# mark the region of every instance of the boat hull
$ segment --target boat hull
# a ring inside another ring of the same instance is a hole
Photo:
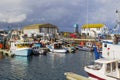
[[[92,66],[86,66],[85,65],[84,70],[88,73],[89,79],[94,80],[118,80],[119,78],[112,76],[109,74],[110,75],[107,74],[101,73],[105,71],[104,70],[101,72],[98,68],[91,65]],[[113,74],[112,73],[112,75],[113,75]]]
[[[62,53],[66,53],[68,51],[64,49],[50,49],[51,52]]]
[[[59,49],[55,49],[51,47],[53,46],[48,45],[46,46],[51,52],[62,53],[66,53],[67,51],[67,50],[63,48]]]
[[[78,48],[77,46],[78,50],[85,51],[93,51],[93,49],[92,48],[82,47],[78,46]]]
[[[17,56],[30,56],[32,53],[32,49],[30,48],[24,48],[22,49],[12,50],[11,52],[15,54]]]
[[[33,51],[32,49],[33,53],[33,55],[46,55],[48,52],[48,50],[43,48],[35,48],[37,49],[33,48],[32,47]]]
[[[90,78],[100,80],[106,80],[104,79],[99,77],[93,74],[87,72]]]

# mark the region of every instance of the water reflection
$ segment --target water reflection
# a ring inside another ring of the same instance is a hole
[[[26,73],[27,71],[28,66],[32,59],[32,57],[26,57],[16,56],[15,58],[11,59],[10,63],[11,61],[11,69],[10,69],[14,77],[20,77],[18,78],[22,79],[28,74]]]
[[[92,62],[93,60],[93,53],[91,53],[83,51],[79,51],[74,54],[69,54],[53,53],[47,54],[47,56],[40,55],[40,56],[23,57],[17,56],[13,58],[5,57],[4,59],[0,60],[0,80],[66,80],[65,75],[64,77],[64,72],[69,72],[69,71],[77,73],[84,76],[87,76],[87,74],[84,70],[84,66]]]
[[[3,53],[0,53],[0,60],[4,58],[4,57]]]
[[[79,58],[81,59],[79,60],[81,63],[81,65],[79,66],[84,67],[86,65],[92,64],[90,63],[94,61],[93,52],[80,51],[81,53],[80,52],[81,55],[79,56],[83,56]]]
[[[49,63],[50,63],[52,68],[56,68],[54,67],[58,64],[63,64],[65,61],[65,55],[67,54],[59,53],[50,53],[49,56],[49,60],[50,58]]]

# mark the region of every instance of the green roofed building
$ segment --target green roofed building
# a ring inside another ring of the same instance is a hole
[[[34,25],[29,25],[24,27],[23,29],[23,33],[27,35],[29,36],[27,37],[31,37],[33,33],[34,34],[39,35],[44,35],[42,36],[50,34],[54,34],[54,35],[58,33],[58,27],[54,25],[50,24],[32,24]]]
[[[88,36],[94,37],[98,37],[98,35],[101,35],[109,33],[108,32],[108,28],[103,24],[86,24],[81,27],[81,32],[82,34],[86,34]]]

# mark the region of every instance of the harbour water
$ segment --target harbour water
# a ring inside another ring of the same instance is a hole
[[[13,58],[5,57],[0,57],[0,80],[66,80],[66,79],[64,75],[65,72],[73,72],[87,77],[87,73],[84,70],[84,66],[90,64],[94,61],[94,58],[93,53],[89,52],[81,51],[79,51],[74,54],[68,54],[54,53],[47,54],[47,56],[42,55],[38,56],[24,57],[17,56]]]

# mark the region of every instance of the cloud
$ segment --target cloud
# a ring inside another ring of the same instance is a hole
[[[63,23],[62,22],[67,24],[67,21],[70,21],[67,19],[71,19],[71,21],[73,22],[72,20],[76,20],[75,19],[77,20],[78,16],[80,17],[80,15],[84,12],[84,8],[81,12],[81,10],[84,6],[86,3],[84,4],[85,1],[83,0],[72,0],[68,2],[67,0],[35,0],[35,1],[30,3],[30,4],[27,5],[30,7],[31,7],[32,11],[31,15],[35,15],[33,16],[29,16],[32,20],[32,22],[34,17],[36,21],[36,18],[38,18],[39,22],[41,18],[41,21],[52,22],[59,25],[59,23]]]
[[[18,9],[22,9],[23,7],[22,6],[24,5],[23,1],[25,0],[0,0],[0,10],[2,10],[2,12],[7,10],[11,10],[12,8],[12,10],[17,8]]]
[[[24,4],[24,0],[0,0],[0,22],[13,23],[20,22],[24,21],[27,17],[27,11],[29,11],[25,9],[26,7]]]
[[[120,9],[119,5],[120,5],[119,1],[120,2],[119,0],[93,0],[91,3],[89,0],[88,7],[89,5],[88,12],[88,22],[91,23],[104,23],[102,24],[109,25],[107,26],[113,28],[111,27],[117,23],[115,22],[117,17],[115,11],[118,9]]]
[[[102,3],[103,4],[108,2],[112,0],[107,1],[109,0],[94,0],[95,2]]]
[[[112,25],[116,24],[115,23],[116,15],[115,11],[118,9],[120,9],[119,4],[120,6],[120,0],[71,0],[70,1],[66,0],[1,0],[0,3],[0,22],[6,22],[10,23],[21,22],[27,21],[29,23],[48,23],[57,24],[55,25],[60,26],[61,29],[65,27],[70,30],[71,28],[71,31],[73,27],[72,26],[77,23],[80,25],[86,24],[88,19],[88,23],[102,23]],[[87,1],[88,1],[88,13],[87,10]],[[88,14],[88,17],[87,16]]]
[[[21,22],[25,20],[26,18],[26,14],[19,14],[21,15],[13,16],[12,16],[6,19],[6,20],[8,23]]]
[[[12,23],[19,22],[20,22],[26,19],[26,14],[18,14],[20,15],[16,14],[17,15],[13,14],[7,13],[2,14],[4,13],[0,13],[0,22]]]

